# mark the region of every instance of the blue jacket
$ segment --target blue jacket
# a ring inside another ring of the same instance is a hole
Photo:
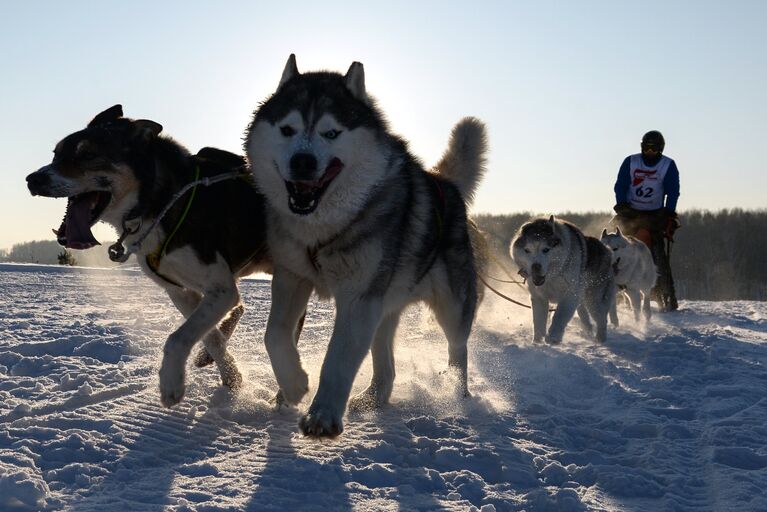
[[[677,201],[680,194],[680,187],[679,172],[673,158],[663,181],[663,191],[665,195],[665,208],[672,212],[676,212]],[[631,184],[630,167],[630,155],[623,162],[620,168],[614,188],[616,203],[629,203],[629,189]]]

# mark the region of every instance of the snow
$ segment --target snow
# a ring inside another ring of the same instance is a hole
[[[269,281],[251,278],[240,285],[247,310],[230,344],[246,378],[246,386],[235,395],[219,384],[216,368],[188,368],[188,390],[183,402],[172,410],[160,407],[157,375],[164,339],[182,320],[162,291],[138,272],[6,264],[0,265],[0,510],[146,510],[348,510],[551,511],[574,510],[767,510],[767,304],[755,302],[682,302],[681,312],[655,315],[649,325],[635,324],[629,311],[621,311],[621,327],[610,329],[606,345],[597,345],[581,336],[574,321],[559,347],[531,343],[529,311],[486,296],[471,340],[470,373],[471,399],[460,398],[446,368],[446,343],[429,312],[420,308],[408,309],[397,336],[397,378],[391,405],[376,413],[347,415],[344,434],[333,441],[303,438],[296,425],[304,408],[273,410],[269,402],[276,388],[262,341],[269,305]],[[314,390],[333,319],[332,304],[312,301],[299,347]],[[355,393],[365,388],[372,372],[367,360],[355,383]]]

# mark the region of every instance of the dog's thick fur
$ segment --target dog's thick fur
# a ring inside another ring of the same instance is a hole
[[[602,231],[601,240],[611,250],[616,284],[628,295],[634,314],[635,320],[639,321],[641,308],[647,321],[651,318],[650,293],[656,282],[658,273],[649,248],[643,242],[632,236],[626,236],[622,234],[620,228],[616,228],[616,233],[608,233],[606,229]],[[613,301],[611,318],[617,325],[617,315],[615,311],[615,301]]]
[[[218,364],[223,384],[236,389],[243,381],[234,359],[225,347],[243,311],[237,287],[239,277],[258,270],[270,271],[271,267],[265,242],[264,201],[248,179],[239,178],[199,187],[184,221],[178,225],[191,192],[180,198],[146,239],[135,255],[143,271],[165,290],[186,320],[166,341],[160,375],[161,402],[168,407],[181,401],[185,388],[185,364],[193,344],[203,338],[205,348],[198,357],[198,367],[214,360]],[[146,232],[176,192],[194,180],[197,167],[202,178],[244,169],[245,158],[220,150],[205,147],[195,156],[171,139],[160,135],[162,126],[150,120],[131,120],[122,116],[122,107],[117,105],[96,116],[87,127],[64,138],[55,148],[53,162],[26,177],[32,195],[69,198],[66,215],[57,233],[59,243],[67,247],[82,249],[98,244],[89,229],[98,221],[108,222],[121,234],[126,225],[138,230],[123,240],[128,245]],[[156,252],[175,229],[157,266],[150,266],[147,257]]]
[[[565,329],[576,309],[586,332],[593,333],[590,317],[596,324],[595,339],[603,343],[606,338],[607,315],[615,295],[615,286],[609,249],[597,239],[585,236],[575,225],[552,217],[548,219],[537,219],[524,224],[515,236],[510,247],[511,256],[525,278],[531,296],[533,319],[533,340],[537,342],[545,339],[549,343],[558,343],[562,341]],[[548,332],[546,330],[550,303],[557,304]]]
[[[383,116],[366,91],[362,64],[354,62],[345,75],[331,72],[299,73],[291,54],[276,92],[259,107],[247,132],[246,149],[258,187],[267,199],[268,244],[275,258],[271,311],[265,335],[266,346],[284,401],[297,405],[308,391],[308,377],[301,364],[293,333],[313,289],[322,297],[334,297],[336,305],[336,321],[321,372],[319,388],[299,427],[305,435],[336,436],[344,430],[342,421],[356,373],[372,346],[373,378],[368,388],[350,402],[350,408],[361,409],[379,407],[390,399],[394,377],[393,338],[404,306],[423,299],[433,310],[448,339],[449,366],[457,370],[462,390],[467,393],[467,341],[474,317],[478,296],[473,253],[468,229],[465,203],[470,200],[484,171],[485,126],[476,119],[465,118],[453,131],[450,147],[438,167],[441,173],[428,173],[400,139],[390,133]]]

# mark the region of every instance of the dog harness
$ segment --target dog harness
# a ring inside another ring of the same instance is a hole
[[[220,174],[210,177],[199,178],[200,172],[199,163],[195,167],[194,180],[183,187],[175,194],[156,218],[150,227],[134,242],[130,244],[127,249],[122,245],[125,238],[140,231],[142,224],[140,216],[123,219],[123,232],[115,243],[107,249],[109,256],[112,261],[123,263],[128,259],[130,255],[139,251],[144,240],[159,224],[163,218],[177,201],[191,189],[192,192],[183,213],[176,225],[162,245],[146,257],[146,263],[153,272],[164,280],[175,285],[179,285],[158,272],[160,263],[167,250],[169,243],[178,231],[185,220],[194,199],[198,185],[209,186],[218,182],[241,177],[249,175],[247,171],[239,170]]]
[[[169,244],[185,220],[196,195],[197,187],[200,183],[199,179],[200,171],[199,165],[195,165],[195,174],[189,198],[183,212],[176,225],[171,232],[166,238],[164,243],[146,257],[146,262],[149,268],[158,276],[170,283],[179,286],[179,284],[164,276],[159,272],[159,268],[161,260],[165,255]]]

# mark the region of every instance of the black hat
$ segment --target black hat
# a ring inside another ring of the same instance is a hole
[[[665,145],[665,141],[663,136],[660,132],[656,130],[652,130],[644,134],[641,144],[644,149],[645,146],[657,148],[659,152],[663,152]]]

